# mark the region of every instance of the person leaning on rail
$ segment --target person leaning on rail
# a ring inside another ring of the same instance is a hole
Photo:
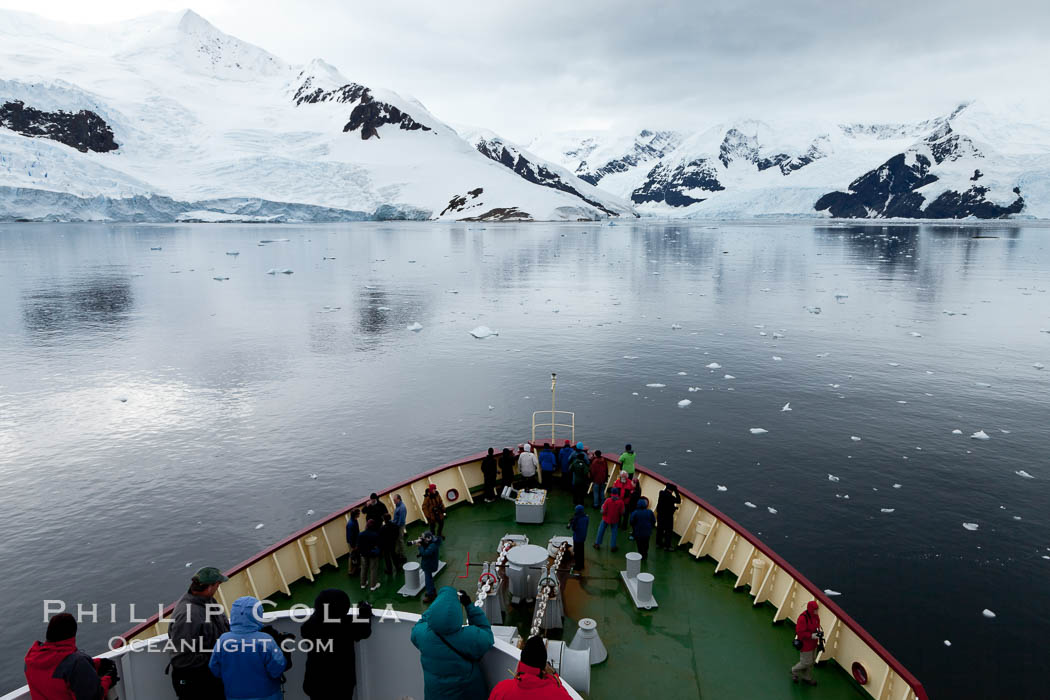
[[[488,690],[480,660],[494,644],[494,638],[488,618],[481,609],[473,604],[466,593],[447,586],[441,589],[436,598],[411,630],[411,641],[419,650],[424,679],[424,700],[485,700],[488,696]]]
[[[173,656],[169,665],[173,687],[178,697],[187,700],[223,700],[225,696],[222,682],[210,672],[208,666],[211,652],[219,638],[230,629],[229,621],[222,607],[214,597],[221,584],[229,579],[214,567],[203,567],[193,575],[189,589],[174,606],[168,633],[169,639],[178,651]]]
[[[547,662],[546,644],[542,637],[534,636],[528,639],[522,649],[518,666],[514,677],[502,681],[496,685],[490,695],[488,700],[563,700],[571,697],[562,685],[560,679]]]
[[[25,656],[25,675],[32,700],[102,700],[119,680],[114,662],[109,659],[94,659],[78,649],[76,645],[77,621],[70,613],[59,613],[49,620],[44,643],[36,641]]]

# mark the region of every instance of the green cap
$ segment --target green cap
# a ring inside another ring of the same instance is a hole
[[[195,582],[207,585],[225,582],[229,580],[218,568],[212,567],[203,567],[196,572],[192,577]]]

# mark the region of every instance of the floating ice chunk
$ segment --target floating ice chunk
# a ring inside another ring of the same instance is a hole
[[[682,325],[677,323],[673,323],[671,326],[671,329],[674,330],[682,329]]]
[[[315,514],[315,511],[312,509],[308,509],[306,513],[309,517],[310,516]]]
[[[910,336],[919,338],[923,337],[922,334],[913,331],[909,333]]]
[[[701,387],[688,387],[688,391],[691,393],[697,392],[701,391]]]
[[[947,639],[943,641],[943,643],[946,647],[950,647],[951,645],[951,644],[950,640],[947,640]]]
[[[881,508],[880,511],[885,514],[891,513],[895,512],[895,508]]]
[[[278,239],[262,239],[258,242],[264,244],[279,242],[287,242],[290,240],[286,238],[282,238]]]
[[[239,255],[239,251],[227,251],[225,254],[229,256],[237,256]]]
[[[803,308],[809,312],[809,313],[817,315],[821,314],[821,307],[813,306],[806,306]]]
[[[679,376],[687,376],[687,373],[683,371],[680,371],[676,373]]]
[[[971,531],[976,531],[980,526],[976,523],[968,523],[964,522],[962,525],[966,530]]]
[[[1035,369],[1040,370],[1045,369],[1045,365],[1043,363],[1037,362],[1032,365]]]
[[[775,361],[782,361],[782,357],[776,356],[772,356],[772,360]]]
[[[769,432],[765,429],[761,428],[750,428],[750,433],[754,435],[763,434],[767,433]]]
[[[862,440],[862,438],[858,436],[851,436],[850,440],[851,439],[853,441],[858,442]]]
[[[819,358],[824,358],[828,357],[830,353],[824,352],[826,353],[819,353],[815,356]]]
[[[794,410],[790,407],[790,402],[788,402],[782,407],[781,412],[786,412]]]
[[[624,358],[622,359],[632,360],[639,359],[638,356],[626,355],[622,357]]]
[[[909,403],[905,400],[898,400],[897,403],[900,404],[906,404]]]
[[[990,383],[982,382],[976,382],[975,385],[982,388],[989,388],[992,386]]]
[[[775,339],[781,339],[785,337],[784,334],[778,332],[774,332],[771,336]]]
[[[691,405],[692,401],[688,399],[683,399],[678,402],[678,407],[686,407],[690,405]]]
[[[377,312],[378,311],[383,311],[383,312],[392,310],[391,309],[391,307],[383,306],[376,307]]]
[[[661,388],[666,387],[666,384],[658,383],[650,383],[645,385],[647,386],[645,387],[654,388]]]
[[[224,276],[216,276],[212,278],[214,279],[212,280],[219,281],[227,281],[231,278]]]
[[[767,336],[767,333],[763,331],[760,331],[759,335],[764,337]]]
[[[1015,474],[1024,478],[1033,479],[1034,477],[1026,471],[1024,470],[1017,470],[1019,471],[1015,471]]]
[[[841,593],[837,591],[830,589],[824,589],[824,591],[825,595],[832,596],[837,596],[841,595]]]
[[[952,434],[959,435],[963,434],[963,431],[959,429],[953,429],[952,432]]]
[[[767,507],[767,511],[772,514],[777,514],[778,512],[778,510],[772,507]]]
[[[495,407],[492,405],[488,405],[487,407],[490,411],[494,410]]]
[[[985,618],[989,618],[989,619],[997,617],[996,616],[996,614],[992,611],[988,609],[983,609],[982,614]]]
[[[899,367],[900,365],[900,363],[894,362],[889,362],[888,365],[892,367]]]
[[[840,302],[840,303],[844,300],[848,298],[848,295],[843,293],[836,293],[835,296],[836,301]]]
[[[162,249],[162,247],[151,247],[150,250],[153,251],[161,251]]]
[[[727,380],[731,380],[735,379],[735,376],[729,374],[725,374],[723,378]]]
[[[469,332],[474,338],[481,339],[487,338],[491,336],[499,336],[499,330],[493,330],[487,326],[482,325],[476,327]]]
[[[713,362],[707,365],[706,364],[706,368],[711,369],[720,369],[722,366],[716,362]]]
[[[188,568],[192,565],[192,562],[187,562],[186,564],[185,562],[185,567]]]
[[[459,292],[458,290],[454,289],[449,289],[444,291],[446,291],[446,293],[454,294],[458,294]]]
[[[1000,432],[1004,434],[1010,434],[1011,431],[1010,430],[1000,429]]]
[[[991,438],[983,430],[980,430],[969,436],[973,439],[984,440],[988,440]]]
[[[745,501],[744,505],[751,508],[757,508],[757,506],[751,502],[749,501]]]
[[[716,485],[718,491],[723,492],[727,491],[727,487],[723,485],[717,484],[719,485]]]
[[[254,529],[258,530],[263,528],[264,527],[264,523],[260,523],[256,525]]]
[[[833,475],[829,473],[828,476],[828,480],[834,482],[839,482],[840,478],[837,476]]]
[[[310,479],[316,479],[318,478],[318,474],[314,473],[311,473],[309,476]]]
[[[407,330],[417,332],[422,330],[423,326],[418,322],[414,322],[407,326]]]
[[[764,288],[759,291],[764,292],[768,292],[772,290],[769,288]]]
[[[894,489],[898,489],[902,487],[902,485],[898,483],[894,483],[892,486]]]

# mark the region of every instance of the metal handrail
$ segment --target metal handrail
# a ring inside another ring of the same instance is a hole
[[[571,443],[575,444],[575,412],[547,410],[545,411],[534,411],[532,417],[532,442],[536,442],[536,436],[537,428],[551,427],[551,435],[550,439],[552,444],[556,441],[556,428],[570,428]],[[569,416],[570,422],[566,423],[557,422],[557,414]],[[537,416],[541,415],[546,416],[550,416],[550,422],[537,422]]]

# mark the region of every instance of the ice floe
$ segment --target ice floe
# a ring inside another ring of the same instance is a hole
[[[691,405],[692,401],[688,399],[682,399],[677,403],[678,407],[686,407],[690,405]]]
[[[790,405],[790,401],[782,407],[781,412],[786,412],[791,411],[793,410]]]
[[[1034,477],[1026,471],[1024,470],[1017,470],[1019,471],[1015,471],[1015,474],[1024,478],[1033,479]]]
[[[310,479],[316,479],[318,478],[318,474],[314,473],[311,473],[309,476]]]
[[[965,522],[961,524],[966,530],[971,531],[976,531],[980,526],[976,523],[969,523]]]
[[[1045,365],[1043,363],[1037,362],[1032,365],[1035,369],[1040,370],[1045,369]]]
[[[809,312],[809,313],[817,315],[821,314],[821,307],[813,306],[806,306],[803,308]]]
[[[899,483],[894,483],[891,487],[895,489],[899,489],[903,486]]]
[[[727,487],[723,485],[719,484],[716,485],[718,491],[723,492],[727,491]]]
[[[767,507],[767,511],[772,514],[777,514],[778,510],[772,507]]]
[[[922,334],[913,331],[908,334],[913,337],[919,338],[923,337]]]
[[[651,388],[662,388],[666,387],[666,384],[658,383],[649,383],[645,386]]]
[[[989,388],[992,386],[990,383],[984,382],[977,382],[974,384],[978,387],[985,388]]]
[[[858,436],[851,436],[851,441],[853,441],[858,442],[862,440],[862,438]]]
[[[293,274],[293,270],[286,268],[280,269],[274,268],[270,268],[272,269],[267,270],[266,274],[273,275],[279,274],[283,274],[288,275]]]
[[[713,362],[705,366],[708,369],[719,369],[722,367],[719,363],[715,362]]]
[[[943,643],[946,647],[950,647],[951,645],[951,644],[950,640],[947,640],[947,639],[943,641]]]
[[[841,595],[841,593],[837,591],[830,589],[824,589],[824,591],[825,595],[832,596],[837,596]]]
[[[239,251],[226,251],[225,255],[232,256],[237,256],[240,254]]]
[[[260,523],[256,525],[254,529],[258,530],[263,528],[264,527],[264,523]]]
[[[782,361],[782,357],[776,356],[772,356],[772,360],[775,361]]]
[[[682,325],[677,323],[673,323],[672,325],[671,323],[671,329],[674,330],[682,329]]]
[[[228,281],[230,278],[226,276],[216,276],[212,278],[212,279],[216,281]]]
[[[406,329],[410,331],[417,332],[422,330],[423,326],[418,322],[414,322],[409,324]]]
[[[488,326],[480,325],[468,332],[476,339],[482,339],[499,335],[499,331],[491,329]]]
[[[750,428],[750,433],[754,435],[763,434],[768,433],[768,430],[761,428]]]
[[[970,436],[973,439],[984,440],[988,440],[991,438],[983,430],[979,430]]]
[[[757,506],[751,502],[749,501],[745,501],[744,505],[751,508],[757,508]]]
[[[840,481],[840,477],[833,475],[829,473],[828,476],[828,480],[834,482],[838,482]]]
[[[724,379],[728,380],[732,380],[736,378],[735,376],[729,374],[725,374],[724,377]]]
[[[962,435],[963,433],[963,431],[959,429],[953,429],[952,432],[952,434],[958,435]]]
[[[701,387],[688,387],[688,392],[693,393],[701,391]]]
[[[997,617],[996,616],[996,614],[992,611],[988,609],[984,609],[983,611],[982,609],[982,614],[985,618],[989,618],[989,619]]]
[[[887,514],[895,512],[895,508],[881,508],[880,511],[885,514]]]

